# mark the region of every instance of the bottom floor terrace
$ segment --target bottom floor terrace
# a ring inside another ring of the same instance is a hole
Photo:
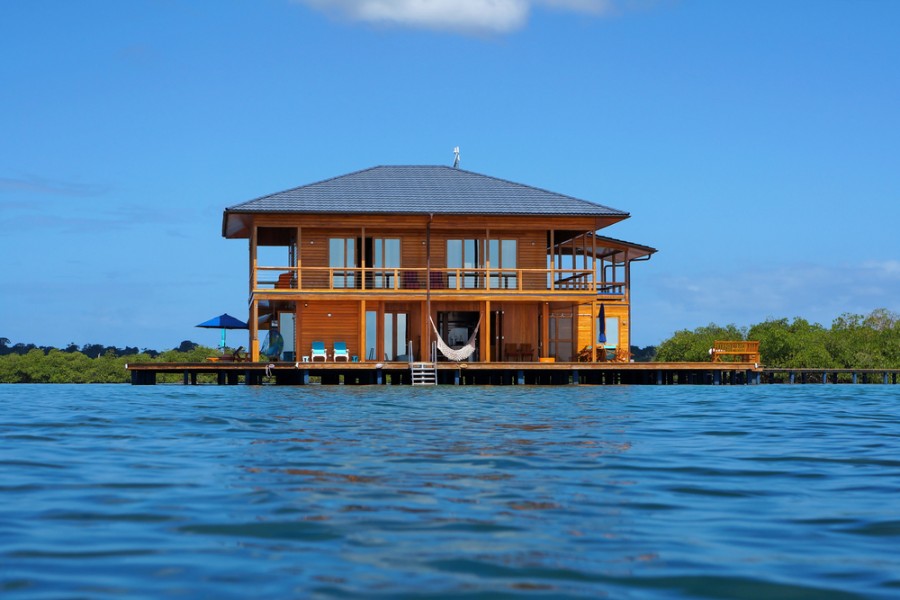
[[[324,299],[313,297],[291,299],[262,297],[251,301],[249,350],[252,361],[333,362],[340,359],[356,363],[446,360],[434,347],[439,337],[449,348],[475,347],[467,363],[588,362],[630,362],[630,309],[627,303],[579,298],[552,302],[529,298],[494,300],[415,300]],[[271,338],[276,331],[282,342],[273,354]]]

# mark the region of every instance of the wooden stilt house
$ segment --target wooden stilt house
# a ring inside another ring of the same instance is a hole
[[[598,232],[630,216],[625,212],[576,198],[456,168],[437,166],[379,166],[257,198],[224,210],[223,236],[249,240],[249,321],[252,359],[259,360],[261,340],[276,327],[285,341],[277,359],[290,361],[317,360],[324,344],[327,360],[388,361],[431,360],[436,340],[453,349],[475,346],[467,360],[482,362],[628,360],[631,323],[631,265],[649,258],[656,249],[603,236]]]

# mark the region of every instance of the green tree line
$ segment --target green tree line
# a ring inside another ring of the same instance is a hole
[[[148,362],[203,362],[206,358],[217,354],[217,350],[186,341],[177,348],[161,352],[146,349],[140,352],[136,348],[120,349],[92,344],[87,344],[80,348],[71,344],[67,348],[39,347],[29,344],[18,344],[11,346],[7,338],[0,338],[0,354],[0,383],[130,383],[130,373],[124,368],[127,363]],[[160,375],[159,381],[166,381],[166,376]],[[176,376],[167,376],[173,380],[180,379]]]
[[[834,320],[830,328],[797,317],[790,321],[785,318],[767,320],[749,327],[709,325],[692,330],[680,330],[659,345],[654,360],[661,362],[710,361],[709,352],[716,340],[759,340],[762,363],[769,368],[887,368],[900,368],[900,314],[879,307],[867,315],[845,313]]]

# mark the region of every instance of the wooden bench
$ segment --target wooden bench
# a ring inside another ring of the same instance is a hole
[[[717,340],[709,351],[712,358],[712,362],[716,363],[723,362],[723,357],[734,357],[736,362],[761,363],[758,341],[729,341]]]

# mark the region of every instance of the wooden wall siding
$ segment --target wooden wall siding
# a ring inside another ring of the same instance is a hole
[[[521,237],[518,246],[518,263],[520,268],[527,269],[547,269],[547,235],[545,230],[538,232],[528,232]],[[548,278],[546,274],[538,273],[524,273],[522,285],[524,290],[542,290],[548,287]]]
[[[574,305],[572,311],[576,319],[574,326],[576,333],[576,341],[574,349],[576,357],[582,349],[591,346],[594,333],[591,309],[591,304]]]
[[[540,307],[538,303],[516,303],[505,302],[492,305],[492,310],[503,310],[503,331],[498,333],[503,337],[502,344],[531,344],[534,350],[534,356],[536,360],[540,333],[538,326],[538,318]]]
[[[426,268],[426,236],[424,231],[422,232],[397,232],[380,236],[385,238],[398,237],[401,239],[401,267],[418,268]]]
[[[332,354],[334,341],[345,341],[351,355],[361,356],[361,349],[359,341],[360,319],[358,302],[330,301],[328,302],[309,302],[307,306],[300,305],[298,311],[299,345],[297,349],[297,356],[309,355],[311,347],[313,341],[323,341],[330,356]]]
[[[576,305],[577,310],[572,309],[574,313],[578,315],[575,327],[577,332],[576,353],[591,345],[594,332],[591,319],[591,305]],[[618,332],[619,348],[630,349],[630,325],[628,321],[628,306],[623,304],[611,304],[605,301],[604,308],[606,318],[618,317],[619,328]],[[596,302],[593,315],[598,316],[600,303]]]

